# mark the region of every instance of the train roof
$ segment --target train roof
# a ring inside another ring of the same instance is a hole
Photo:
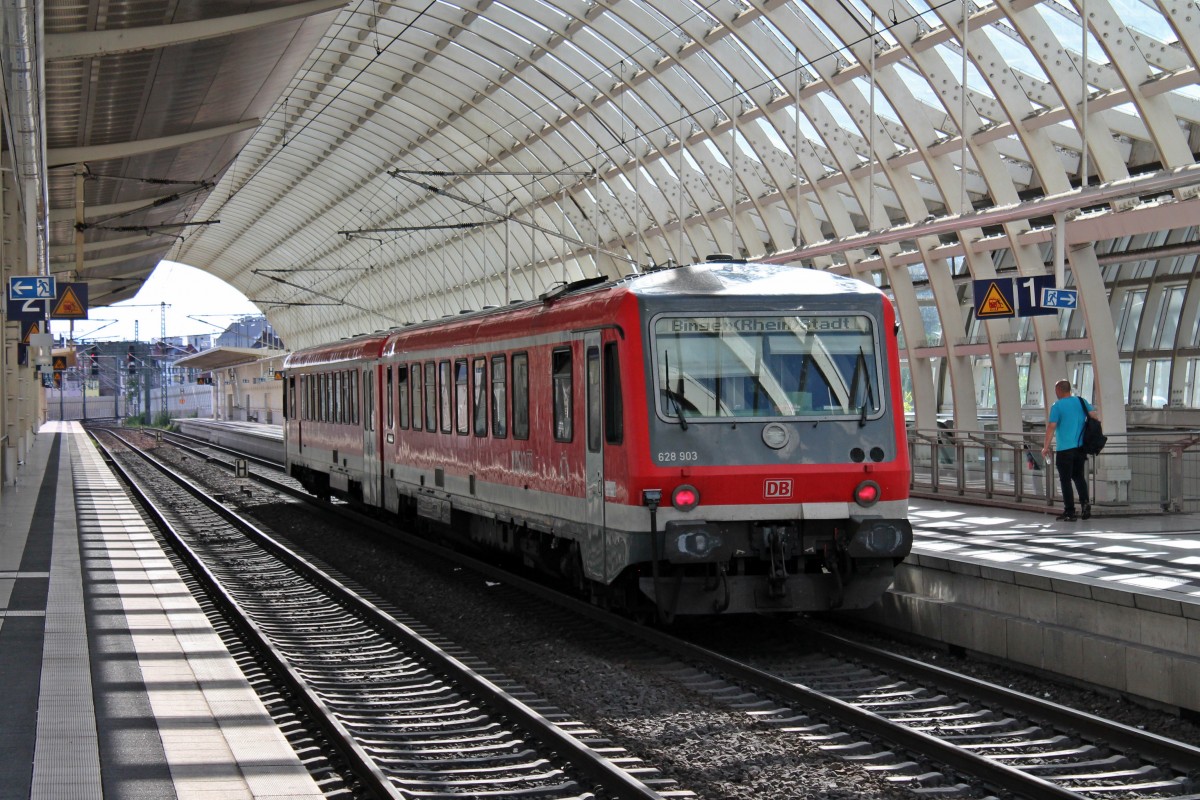
[[[361,335],[326,344],[303,349],[289,354],[284,364],[285,369],[307,366],[334,364],[341,362],[378,358],[389,335],[388,330],[374,333]]]
[[[706,262],[633,275],[614,281],[593,278],[561,285],[543,294],[540,298],[412,324],[392,331],[390,339],[382,350],[385,357],[422,345],[427,335],[440,339],[447,336],[464,342],[486,339],[492,331],[513,326],[534,328],[566,324],[575,327],[587,327],[590,318],[603,314],[602,309],[630,296],[684,296],[773,297],[793,295],[881,295],[880,290],[865,282],[823,271],[783,264],[755,263],[724,257],[712,257]]]
[[[820,270],[781,264],[745,262],[730,259],[709,261],[668,270],[656,271],[624,279],[631,292],[641,295],[710,295],[755,296],[863,294],[879,294],[880,290],[864,281]]]
[[[725,257],[711,257],[707,262],[647,272],[612,281],[600,278],[586,279],[555,287],[538,298],[417,323],[296,351],[287,358],[284,367],[291,368],[377,358],[405,350],[415,336],[443,334],[451,329],[466,342],[491,323],[512,322],[521,318],[546,320],[545,313],[559,309],[568,314],[586,304],[596,306],[608,302],[619,302],[622,296],[759,296],[881,294],[879,289],[863,281],[819,270],[780,264],[748,262]],[[609,299],[596,304],[596,295],[609,294]]]

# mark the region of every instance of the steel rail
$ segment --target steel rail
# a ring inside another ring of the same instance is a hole
[[[272,664],[284,681],[319,724],[325,727],[335,748],[346,758],[358,778],[378,797],[408,800],[410,795],[397,789],[305,680],[291,665],[256,623],[241,613],[240,606],[217,577],[153,502],[147,490],[117,461],[112,452],[93,432],[88,431],[111,467],[128,486],[137,500],[168,539],[172,547],[213,600],[227,612],[227,616]],[[162,472],[161,465],[109,429],[108,433]]]
[[[168,437],[182,440],[214,449],[236,457],[242,458],[268,468],[283,471],[286,466],[282,463],[239,451],[230,447],[206,441],[197,437],[172,431],[164,431],[164,438]]]
[[[905,672],[917,680],[933,684],[943,689],[948,688],[1002,707],[1012,712],[1044,721],[1060,729],[1065,729],[1128,751],[1150,761],[1167,763],[1177,770],[1186,773],[1200,766],[1200,747],[1170,739],[1085,712],[1005,688],[990,682],[843,638],[830,633],[803,626],[804,640],[818,640],[822,647],[848,658],[872,664],[887,670]]]
[[[352,602],[357,612],[369,618],[380,628],[410,645],[460,686],[469,686],[479,697],[484,697],[497,713],[520,724],[523,730],[546,747],[553,750],[575,769],[604,788],[611,797],[623,800],[659,800],[663,796],[564,730],[533,708],[516,698],[492,681],[484,677],[407,625],[397,620],[375,604],[359,596],[342,582],[309,563],[248,521],[197,487],[176,475],[171,468],[140,449],[126,442],[132,450],[220,516],[252,537],[259,545],[290,566],[314,578],[325,587]],[[292,493],[297,491],[272,481],[272,486]],[[109,431],[110,435],[120,439],[116,433]]]

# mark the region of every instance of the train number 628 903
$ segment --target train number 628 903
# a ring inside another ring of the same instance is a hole
[[[659,451],[656,457],[658,463],[687,462],[693,462],[698,460],[698,455],[697,451]]]

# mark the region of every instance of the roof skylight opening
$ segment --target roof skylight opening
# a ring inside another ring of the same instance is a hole
[[[707,138],[700,141],[700,146],[709,152],[718,165],[727,169],[730,167],[726,154],[719,149],[712,140]]]
[[[1078,15],[1074,8],[1063,8],[1054,0],[1036,6],[1032,9],[1038,13],[1057,37],[1063,48],[1072,54],[1073,59],[1077,59],[1082,52],[1083,45]],[[1089,30],[1087,45],[1088,60],[1101,65],[1110,63],[1107,54],[1098,41]]]
[[[863,37],[865,38],[870,30],[870,25],[874,16],[875,21],[875,36],[877,41],[888,47],[896,46],[897,41],[888,28],[893,22],[888,19],[881,19],[874,15],[873,10],[860,0],[850,0],[850,4],[857,11],[861,18],[857,21],[864,26]],[[898,15],[899,13],[894,7],[891,12],[897,15],[896,22],[902,21]]]
[[[1024,45],[1016,31],[1006,24],[998,23],[983,28],[983,33],[991,44],[1003,58],[1005,64],[1015,80],[1019,82],[1018,75],[1023,74],[1043,83],[1049,82],[1040,64],[1028,47]]]

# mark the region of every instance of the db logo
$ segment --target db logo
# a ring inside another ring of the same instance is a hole
[[[767,479],[764,485],[764,499],[778,499],[791,498],[793,494],[793,481],[790,479]]]

